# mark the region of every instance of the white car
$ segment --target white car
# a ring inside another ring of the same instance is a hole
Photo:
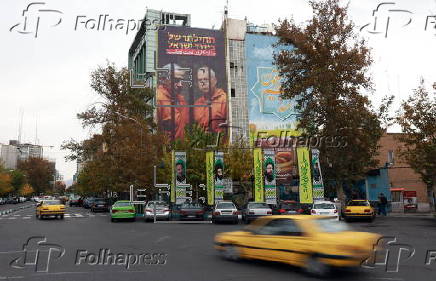
[[[335,203],[328,201],[316,201],[312,206],[311,211],[311,215],[325,216],[330,217],[333,219],[339,220],[339,213],[336,207]]]

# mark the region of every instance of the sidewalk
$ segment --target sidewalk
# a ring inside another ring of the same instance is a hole
[[[390,212],[392,213],[388,213],[387,217],[423,217],[427,217],[431,218],[435,217],[436,219],[436,214],[434,213],[398,213],[394,213]],[[384,217],[381,215],[377,215],[377,217]]]

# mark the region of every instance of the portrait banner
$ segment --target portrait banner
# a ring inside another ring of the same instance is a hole
[[[174,155],[175,155],[174,159],[175,165],[174,169],[175,171],[175,176],[174,174],[176,186],[175,194],[176,204],[180,204],[184,202],[185,202],[186,192],[186,187],[182,186],[180,186],[186,184],[186,152],[175,152]]]
[[[206,179],[207,197],[207,201],[208,205],[214,205],[214,153],[213,151],[209,151],[207,152],[206,153]]]
[[[313,149],[311,150],[312,154],[312,163],[313,183],[313,198],[316,199],[324,199],[324,189],[322,176],[319,157],[320,153],[321,152],[317,149]]]
[[[264,150],[263,164],[264,172],[264,184],[265,198],[265,202],[268,204],[275,204],[277,203],[276,180],[276,172],[275,151],[273,150]]]
[[[175,152],[173,149],[171,152],[171,159],[172,165],[171,163],[172,171],[171,183],[170,196],[170,201],[173,203],[177,202],[176,201],[176,186],[175,177],[176,173],[175,168]]]
[[[299,186],[299,191],[300,203],[313,203],[312,187],[311,170],[310,160],[309,153],[309,149],[306,147],[297,147],[297,156],[299,171],[299,177],[300,181]]]
[[[262,168],[263,157],[262,159],[262,149],[260,148],[256,148],[253,150],[254,168],[254,194],[255,202],[264,202],[263,177]]]
[[[223,176],[224,168],[224,153],[222,152],[217,152],[215,153],[214,172],[214,183],[215,187],[214,198],[215,203],[223,200],[224,190],[224,180]]]

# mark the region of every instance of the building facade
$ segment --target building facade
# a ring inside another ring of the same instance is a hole
[[[19,151],[17,147],[13,145],[10,145],[0,144],[1,148],[0,153],[0,159],[5,169],[16,169],[19,155]]]

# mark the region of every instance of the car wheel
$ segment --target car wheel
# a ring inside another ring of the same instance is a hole
[[[305,271],[310,275],[318,277],[324,277],[328,275],[330,271],[330,269],[328,265],[324,263],[318,258],[314,256],[310,256],[306,262]]]
[[[64,215],[60,215],[60,219],[64,220],[62,219],[64,219]]]
[[[131,221],[134,222],[136,221],[136,218],[132,218]]]
[[[221,252],[222,257],[227,260],[236,261],[240,260],[241,257],[239,249],[236,246],[232,245],[226,245],[222,247],[224,248]]]
[[[111,222],[115,222],[115,219],[113,218],[111,218]]]

